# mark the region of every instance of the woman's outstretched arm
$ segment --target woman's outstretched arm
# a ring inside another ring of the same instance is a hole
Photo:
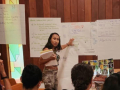
[[[69,46],[73,46],[73,43],[74,39],[70,39],[69,42],[64,45],[60,46],[63,48],[61,49],[64,49]]]

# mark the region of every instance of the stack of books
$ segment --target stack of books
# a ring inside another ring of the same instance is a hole
[[[52,57],[52,56],[54,53],[52,49],[48,49],[50,50],[45,50],[40,52],[40,57],[44,58],[42,59],[47,59],[51,57]],[[44,65],[46,66],[52,66],[57,65],[57,60],[50,60],[49,62]]]

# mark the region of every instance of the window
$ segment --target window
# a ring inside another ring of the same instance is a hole
[[[18,83],[20,81],[20,77],[22,73],[22,71],[24,67],[23,53],[23,46],[19,44],[9,44],[9,51],[10,57],[11,71],[11,77],[14,78]],[[5,0],[5,4],[19,4],[19,0]]]

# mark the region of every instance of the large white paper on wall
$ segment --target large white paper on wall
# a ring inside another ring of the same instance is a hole
[[[76,39],[74,41],[75,49],[76,47],[76,53],[77,51],[79,55],[95,55],[96,53],[93,46],[92,38],[91,31],[92,27],[90,22],[81,22],[77,23],[69,23],[69,37]]]
[[[97,21],[98,29],[98,45],[97,49],[98,53],[98,59],[107,59],[109,58],[120,59],[120,20],[118,19],[112,19],[114,20],[110,19],[112,20],[99,20]]]
[[[0,44],[26,44],[26,40],[25,25],[25,5],[19,4],[21,5],[14,5],[4,4],[0,4]]]
[[[91,22],[91,32],[90,30],[91,38],[91,52],[93,49],[93,53],[90,54],[92,55],[97,55],[98,53],[97,54],[98,50],[97,52],[98,39],[97,28],[97,22]]]
[[[30,57],[40,57],[40,51],[42,51],[42,50],[46,44],[51,33],[56,32],[61,36],[61,31],[60,29],[61,25],[60,27],[61,23],[61,19],[59,18],[29,18],[29,32],[30,46]]]
[[[61,57],[60,62],[59,60],[60,65],[59,63],[58,78],[58,90],[67,89],[74,89],[73,84],[72,86],[71,75],[71,70],[74,65],[78,63],[78,55],[96,55],[97,41],[97,24],[95,22],[89,23],[91,22],[86,22],[84,23],[62,23],[61,27],[62,33],[61,40],[62,44],[66,44],[69,40],[70,38],[74,38],[75,39],[73,43],[74,43],[74,46],[71,46],[67,48],[64,50],[63,50],[59,53]]]

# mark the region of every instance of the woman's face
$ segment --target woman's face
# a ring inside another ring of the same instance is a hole
[[[55,47],[58,45],[60,37],[56,34],[53,34],[51,40],[51,44]]]

